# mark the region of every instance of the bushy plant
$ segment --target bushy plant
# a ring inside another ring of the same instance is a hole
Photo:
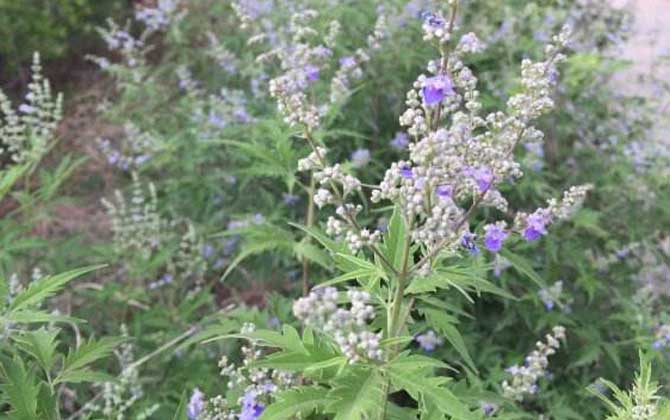
[[[159,0],[138,3],[130,20],[97,28],[110,53],[90,58],[108,78],[95,105],[103,130],[86,141],[95,173],[65,196],[60,188],[81,162],[53,153],[60,106],[39,74],[23,106],[3,99],[4,198],[0,256],[4,273],[29,273],[35,266],[60,273],[73,264],[109,264],[67,293],[68,314],[88,321],[59,332],[58,340],[77,349],[77,336],[123,336],[116,359],[92,385],[62,386],[54,414],[72,418],[327,419],[495,418],[590,419],[630,417],[638,394],[656,400],[645,363],[636,389],[630,394],[611,388],[619,403],[601,404],[587,391],[607,379],[622,386],[631,382],[639,348],[650,355],[661,382],[668,369],[668,240],[663,228],[668,222],[667,156],[654,137],[667,86],[652,77],[658,97],[623,96],[609,78],[626,65],[615,52],[628,33],[629,13],[598,1],[570,0],[497,3],[483,0],[439,2],[430,0],[338,2],[324,0],[268,1]],[[102,236],[87,239],[42,235],[36,226],[49,220],[58,203],[87,202],[101,214]],[[33,383],[50,383],[63,364],[56,361],[51,370],[29,369]],[[34,334],[54,337],[56,323]]]

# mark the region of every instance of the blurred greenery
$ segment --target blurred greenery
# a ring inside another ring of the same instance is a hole
[[[18,69],[30,63],[34,51],[40,51],[44,60],[64,58],[69,54],[81,54],[91,46],[99,43],[94,35],[94,28],[103,23],[106,18],[119,16],[128,6],[128,0],[0,0],[0,79],[6,79],[15,75]]]

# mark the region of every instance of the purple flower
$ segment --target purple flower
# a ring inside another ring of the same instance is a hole
[[[397,150],[404,150],[407,146],[409,143],[409,137],[406,133],[402,132],[397,132],[394,137],[390,142],[391,147],[392,147]]]
[[[256,213],[253,217],[253,223],[259,225],[257,224],[261,224],[265,223],[265,217],[260,213]]]
[[[344,68],[351,68],[356,66],[356,62],[355,57],[351,56],[340,57],[339,62],[340,66]]]
[[[307,80],[311,81],[315,81],[319,79],[320,72],[319,68],[313,65],[306,65],[304,69]]]
[[[275,315],[268,320],[268,326],[271,328],[277,328],[281,326],[281,322]]]
[[[486,417],[492,416],[496,412],[498,408],[496,405],[489,402],[482,401],[481,403],[480,401],[480,406]]]
[[[237,122],[245,124],[250,123],[253,119],[248,112],[244,107],[240,106],[241,107],[236,107],[233,112],[233,116],[234,116]]]
[[[443,344],[443,340],[441,337],[437,336],[435,332],[430,330],[425,333],[416,336],[415,339],[419,344],[422,349],[427,352],[432,352],[439,346]]]
[[[332,55],[332,50],[322,45],[320,45],[312,49],[312,54],[315,56],[324,58]]]
[[[451,198],[453,193],[453,187],[449,185],[439,185],[436,189],[436,195],[442,199]]]
[[[287,193],[283,193],[283,201],[285,205],[291,206],[295,205],[299,200],[299,197],[296,195]]]
[[[362,168],[369,164],[371,157],[369,149],[356,149],[351,155],[352,165],[357,168]]]
[[[445,21],[442,17],[431,12],[425,11],[421,13],[421,17],[422,17],[425,23],[434,28],[440,28],[444,27],[445,23]]]
[[[37,111],[38,110],[34,107],[30,105],[26,104],[21,104],[18,108],[19,111],[25,114],[31,114]]]
[[[439,103],[448,95],[452,95],[455,93],[451,79],[445,75],[438,75],[424,80],[422,92],[425,104],[429,106],[435,105]]]
[[[233,238],[227,239],[224,243],[223,250],[224,256],[228,256],[234,253],[240,240],[239,237],[231,237]]]
[[[407,166],[403,166],[400,170],[400,175],[404,178],[408,179],[412,179],[413,177],[413,172],[411,168]]]
[[[526,226],[523,231],[524,238],[528,241],[533,241],[539,239],[543,235],[547,233],[546,229],[547,219],[541,212],[537,211],[536,212],[528,216],[526,222]]]
[[[201,253],[203,257],[203,258],[208,259],[213,255],[215,250],[213,246],[211,244],[207,243],[202,246]]]
[[[145,154],[144,154],[137,156],[135,159],[135,163],[139,166],[143,165],[143,164],[149,160],[150,160],[150,156]]]
[[[459,43],[459,48],[466,52],[472,52],[472,53],[481,51],[483,47],[481,42],[474,33],[470,33],[463,35]]]
[[[480,192],[484,192],[490,189],[491,185],[493,181],[493,174],[490,168],[484,166],[476,168],[469,167],[464,170],[464,175],[471,177],[475,180],[478,185]]]
[[[244,407],[242,409],[239,416],[239,420],[254,420],[260,417],[264,410],[264,406],[257,404],[252,406]]]
[[[501,224],[491,224],[486,226],[485,227],[485,238],[484,242],[487,249],[492,252],[498,252],[502,249],[503,241],[507,238],[508,234],[504,229]]]
[[[225,128],[227,126],[227,122],[220,115],[214,111],[210,111],[209,115],[208,116],[208,123],[216,128],[221,129]]]
[[[107,160],[110,165],[115,165],[120,159],[120,155],[118,151],[113,151],[108,155]]]
[[[252,391],[247,391],[242,398],[242,404],[241,411],[239,415],[239,420],[254,420],[258,418],[262,413],[264,409],[264,406],[257,403],[256,400],[256,394]]]
[[[476,236],[470,232],[466,232],[461,238],[461,246],[469,251],[473,255],[477,255],[480,251],[475,242]]]
[[[197,388],[195,388],[187,406],[187,415],[189,419],[193,420],[197,418],[203,410],[205,403],[204,398],[204,394]]]

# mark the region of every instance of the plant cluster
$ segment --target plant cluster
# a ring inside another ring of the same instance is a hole
[[[87,161],[65,154],[68,102],[52,92],[37,55],[27,95],[18,102],[0,93],[0,386],[0,416],[16,419],[184,419],[195,420],[380,419],[665,419],[670,325],[670,269],[668,157],[657,133],[670,90],[655,72],[645,79],[659,93],[653,98],[622,94],[610,78],[625,65],[616,52],[631,30],[629,11],[591,0],[512,1],[501,3],[484,0],[366,0],[354,3],[325,0],[154,0],[136,2],[124,23],[111,19],[97,31],[108,50],[89,57],[105,80],[94,101],[96,130],[85,131]],[[84,236],[57,223],[64,212],[82,224]],[[629,367],[641,359],[639,375]],[[661,383],[652,382],[652,366]]]

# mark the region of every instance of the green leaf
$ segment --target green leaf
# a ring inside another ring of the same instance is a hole
[[[225,272],[221,276],[220,281],[224,281],[237,266],[249,257],[273,250],[293,251],[295,244],[294,239],[290,232],[273,225],[267,224],[257,226],[253,226],[237,230],[245,239],[244,244],[240,252],[229,265]]]
[[[12,337],[19,349],[31,355],[38,363],[45,373],[49,373],[53,367],[55,358],[56,348],[59,342],[55,340],[60,331],[59,329],[47,330],[44,327],[37,330],[24,332],[22,335]]]
[[[281,392],[276,395],[276,401],[269,405],[263,412],[259,420],[283,420],[290,419],[298,415],[302,418],[306,418],[316,411],[321,409],[331,401],[327,397],[327,390],[318,386],[308,386],[306,387],[300,387]]]
[[[444,312],[428,308],[420,308],[419,310],[424,316],[428,325],[446,338],[463,359],[470,369],[477,373],[475,365],[469,353],[466,345],[462,336],[458,330],[454,325],[453,318],[444,313]]]
[[[189,398],[186,392],[183,392],[176,410],[171,420],[189,420],[186,411]]]
[[[507,259],[512,265],[515,269],[526,276],[535,283],[541,288],[546,288],[545,282],[537,273],[532,267],[532,266],[527,260],[522,257],[518,255],[513,253],[506,248],[501,251],[501,255]]]
[[[453,368],[444,362],[434,358],[422,355],[412,354],[408,351],[402,353],[391,363],[395,369],[401,370],[404,369],[410,371],[429,368],[436,369],[448,369],[453,370]]]
[[[31,283],[27,289],[15,297],[10,306],[10,311],[16,311],[38,305],[46,299],[59,291],[70,281],[79,276],[104,267],[104,265],[93,266],[77,269],[53,276],[47,276]]]
[[[82,368],[74,370],[69,370],[60,374],[56,379],[54,383],[69,383],[71,384],[76,383],[89,382],[93,383],[110,382],[115,380],[115,377],[103,372],[93,371],[87,368]]]
[[[11,166],[7,171],[0,172],[0,200],[2,200],[24,173],[29,169],[31,165],[30,162],[22,165],[15,165]]]
[[[386,400],[385,389],[385,380],[376,369],[355,366],[349,369],[334,380],[333,388],[327,395],[328,399],[333,400],[326,406],[326,412],[335,414],[334,420],[364,420],[377,418]]]
[[[55,322],[77,322],[77,319],[65,316],[52,314],[44,311],[28,310],[21,310],[10,313],[6,317],[6,319],[11,322],[25,324]]]
[[[257,345],[268,347],[274,347],[298,353],[305,355],[309,354],[302,341],[296,329],[288,324],[283,325],[282,333],[270,330],[259,330],[246,334],[230,334],[209,339],[203,342],[206,343],[227,338],[242,338],[257,341]]]
[[[5,400],[11,407],[10,412],[12,419],[19,420],[34,420],[40,418],[37,414],[37,404],[40,388],[34,375],[27,371],[22,361],[17,358],[12,359],[3,359],[2,364],[2,375],[4,380],[0,387],[1,394],[4,394]]]
[[[319,284],[315,287],[325,287],[334,285],[338,284],[354,279],[362,279],[370,277],[378,274],[375,266],[375,270],[371,271],[367,269],[358,269],[348,272],[337,277]]]
[[[94,375],[92,372],[84,371],[83,368],[98,360],[108,357],[117,346],[125,340],[121,338],[105,337],[98,341],[91,340],[84,342],[77,350],[70,350],[63,363],[63,369],[55,380],[56,383]]]
[[[396,387],[404,390],[414,399],[424,405],[433,405],[442,413],[452,417],[455,420],[478,420],[478,417],[469,410],[445,385],[448,381],[448,378],[442,377],[431,376],[430,369],[417,369],[411,370],[404,364],[395,365],[391,362],[387,370],[392,383]]]
[[[397,205],[394,210],[388,226],[388,230],[384,238],[384,254],[397,270],[402,270],[403,249],[406,239],[406,234],[405,223],[400,210]]]
[[[349,254],[348,248],[345,244],[333,240],[323,233],[319,229],[312,227],[308,227],[300,224],[294,223],[289,223],[289,225],[301,230],[309,235],[319,242],[323,246],[328,250],[334,254]]]
[[[329,268],[332,260],[328,254],[320,248],[311,243],[305,242],[298,242],[294,244],[293,250],[298,259],[306,258],[306,259],[315,263],[327,269]]]

